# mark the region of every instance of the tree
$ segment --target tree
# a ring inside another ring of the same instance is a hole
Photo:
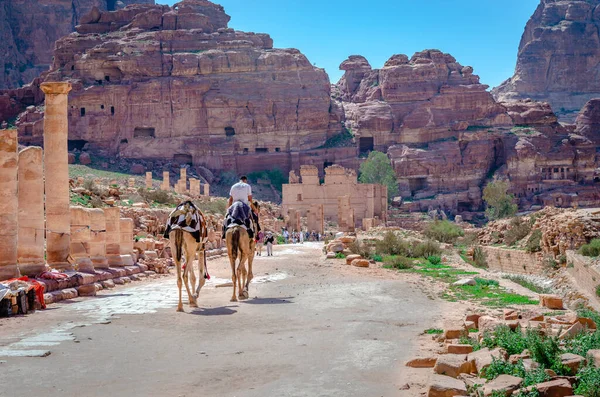
[[[366,161],[361,164],[359,171],[359,182],[367,184],[381,184],[387,186],[388,190],[388,200],[391,201],[398,193],[398,185],[395,173],[386,154],[376,151],[371,151]]]
[[[483,200],[487,203],[486,215],[491,220],[506,218],[514,216],[518,210],[518,206],[512,202],[515,200],[513,195],[508,193],[509,184],[505,181],[495,181],[490,183],[484,188],[483,195]]]

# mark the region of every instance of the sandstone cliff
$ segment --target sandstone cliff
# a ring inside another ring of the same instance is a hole
[[[600,122],[600,105],[592,101],[581,115],[578,127],[560,125],[549,104],[532,100],[496,102],[469,67],[462,67],[452,56],[433,50],[416,53],[411,59],[404,55],[394,55],[381,70],[372,69],[367,60],[360,56],[352,56],[340,65],[345,74],[332,91],[345,111],[345,126],[355,134],[358,143],[363,152],[373,149],[386,150],[399,179],[400,193],[404,200],[403,209],[409,211],[424,211],[441,208],[450,214],[460,213],[468,220],[483,208],[482,191],[487,183],[495,178],[508,179],[522,210],[543,205],[568,206],[591,206],[600,204],[597,181],[600,160],[596,153],[599,137],[595,124]]]
[[[75,26],[79,23],[81,16],[87,14],[93,7],[97,7],[101,10],[112,10],[123,7],[128,4],[137,3],[154,4],[154,0],[40,0],[33,1],[18,0],[3,0],[0,4],[0,53],[2,57],[0,64],[0,88],[15,88],[31,81],[42,72],[48,70],[51,63],[55,41],[73,31]]]
[[[242,32],[228,28],[229,17],[220,6],[204,0],[186,0],[171,7],[156,5],[135,5],[111,12],[102,12],[95,8],[85,17],[75,32],[57,41],[51,70],[42,76],[43,80],[69,80],[75,85],[70,97],[69,129],[70,140],[88,144],[86,148],[102,155],[142,159],[172,159],[217,170],[262,170],[278,167],[285,171],[300,161],[299,155],[290,154],[323,147],[329,137],[341,131],[341,111],[331,103],[329,78],[323,70],[315,67],[296,49],[274,49],[272,40],[268,35]],[[21,142],[40,142],[42,129],[39,112],[32,108],[18,119]],[[351,147],[344,156],[351,159],[357,155]],[[313,153],[322,168],[324,159]],[[340,156],[334,155],[330,161],[337,161]]]
[[[517,64],[514,76],[493,90],[495,97],[504,101],[514,99],[530,98],[549,102],[554,110],[561,118],[572,121],[578,112],[589,99],[600,96],[600,0],[571,0],[567,1],[543,0],[527,24],[519,47]]]

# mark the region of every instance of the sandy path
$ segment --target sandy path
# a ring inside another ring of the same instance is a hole
[[[200,308],[193,310],[186,305],[186,314],[176,313],[176,290],[174,276],[103,292],[100,296],[54,305],[50,310],[25,317],[0,320],[0,355],[2,375],[18,395],[71,396],[345,396],[406,396],[411,394],[398,388],[411,381],[404,373],[403,363],[419,350],[417,334],[439,321],[444,303],[427,297],[416,284],[412,275],[401,275],[381,269],[359,269],[343,265],[341,261],[324,261],[319,243],[276,247],[274,258],[258,257],[255,261],[256,282],[251,287],[249,301],[230,303],[231,288],[214,288],[214,282],[203,289],[199,300]],[[228,261],[223,258],[209,262],[209,270],[216,281],[221,282],[228,277]],[[5,357],[10,351],[50,350],[48,357]],[[20,332],[24,326],[37,329],[33,332]]]

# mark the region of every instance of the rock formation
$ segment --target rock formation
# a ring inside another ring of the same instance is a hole
[[[530,100],[496,102],[469,67],[462,67],[452,56],[433,50],[416,53],[411,59],[404,55],[393,55],[380,71],[372,69],[366,59],[360,56],[352,56],[340,65],[345,74],[332,92],[345,111],[345,126],[354,133],[361,151],[386,150],[399,179],[400,193],[404,200],[403,209],[410,211],[426,211],[430,209],[442,209],[450,214],[463,214],[467,220],[483,209],[482,188],[494,178],[509,179],[512,193],[519,199],[520,207],[526,209],[543,205],[568,206],[591,206],[600,203],[597,185],[599,159],[596,154],[600,134],[596,133],[597,106],[593,100],[582,114],[578,127],[560,125],[549,104]]]
[[[220,6],[204,0],[186,0],[172,7],[156,5],[135,5],[111,12],[101,12],[95,9],[83,18],[84,23],[76,27],[76,32],[57,41],[52,69],[42,76],[42,80],[72,82],[74,89],[70,97],[69,139],[84,144],[91,150],[107,156],[147,159],[167,159],[217,170],[262,170],[279,166],[286,173],[293,161],[299,166],[303,159],[289,154],[322,147],[329,137],[341,131],[340,112],[331,102],[328,75],[314,66],[296,49],[274,49],[269,35],[240,32],[227,27],[229,17]],[[18,121],[21,141],[33,143],[40,139],[40,109],[30,108]],[[345,150],[345,158],[356,158],[355,149]],[[319,162],[322,169],[325,158],[310,159]]]
[[[589,99],[600,96],[600,0],[572,1],[542,0],[540,4],[527,24],[519,47],[517,64],[514,76],[493,90],[495,97],[502,100],[530,98],[549,102],[556,114],[570,121]]]
[[[52,62],[53,51],[55,41],[72,32],[83,16],[95,7],[101,10],[113,10],[123,7],[128,4],[139,3],[154,4],[154,0],[44,0],[29,1],[15,0],[0,1],[0,52],[3,56],[3,60],[0,64],[0,88],[15,88],[31,81],[41,73],[49,69]]]

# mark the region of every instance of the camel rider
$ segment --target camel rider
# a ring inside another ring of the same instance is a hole
[[[252,191],[246,176],[241,176],[240,181],[232,186],[230,190],[230,196],[228,202],[228,209],[223,232],[223,237],[224,237],[226,230],[231,223],[245,225],[251,238],[254,238],[252,229],[250,226],[250,216],[257,218],[255,213],[254,204],[252,200]],[[240,205],[235,203],[241,203],[241,209]]]

